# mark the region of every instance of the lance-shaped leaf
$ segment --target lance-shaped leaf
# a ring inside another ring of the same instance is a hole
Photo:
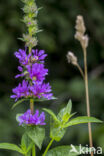
[[[28,127],[27,134],[32,141],[40,148],[38,149],[41,149],[43,141],[45,137],[45,128],[42,128],[38,126],[34,126],[32,127]]]
[[[67,106],[60,110],[60,111],[57,116],[57,117],[60,121],[65,123],[69,120],[71,112],[72,107],[72,103],[70,99],[67,105]]]
[[[24,154],[24,152],[21,148],[14,144],[6,143],[0,143],[0,149],[4,149],[9,150],[16,151],[22,154]]]
[[[43,108],[44,112],[45,111],[52,116],[52,117],[56,122],[60,123],[60,122],[57,117],[54,113],[52,113],[54,112],[49,109]]]
[[[64,125],[63,124],[63,128],[64,128],[75,125],[85,123],[102,123],[102,121],[93,117],[81,116],[82,117],[78,117],[73,119]]]

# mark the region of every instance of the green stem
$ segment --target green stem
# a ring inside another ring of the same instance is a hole
[[[29,47],[29,53],[31,53],[31,47]]]
[[[36,156],[35,144],[32,148],[32,156]]]
[[[85,85],[86,99],[87,112],[87,116],[90,117],[90,107],[89,96],[88,83],[88,79],[87,66],[87,52],[85,47],[83,47],[84,57],[84,62],[85,76]],[[92,134],[91,123],[88,123],[89,139],[90,147],[93,147],[93,143]],[[93,156],[93,152],[91,152],[91,156]]]
[[[47,153],[52,144],[54,140],[53,138],[49,143],[44,153],[43,152],[43,156],[46,156]]]
[[[30,99],[30,106],[31,112],[33,115],[34,111],[34,100],[32,99]]]

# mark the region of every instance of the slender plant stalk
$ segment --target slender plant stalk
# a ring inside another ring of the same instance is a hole
[[[35,144],[32,148],[32,156],[36,156]]]
[[[85,78],[85,76],[83,71],[79,64],[77,63],[76,65],[80,72],[83,78],[84,80]]]
[[[52,144],[54,140],[53,138],[49,143],[44,153],[43,152],[43,156],[46,156],[47,153]]]
[[[87,66],[87,52],[85,47],[83,47],[84,57],[84,62],[85,76],[85,86],[86,98],[87,112],[87,116],[90,117],[90,108],[89,97],[88,84],[88,79]],[[92,132],[91,127],[91,123],[88,123],[89,139],[90,148],[91,147],[93,147]],[[93,152],[91,152],[91,156],[93,156]]]

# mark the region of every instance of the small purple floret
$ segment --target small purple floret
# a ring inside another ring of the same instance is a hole
[[[49,100],[52,99],[53,94],[49,92],[51,92],[51,87],[48,82],[47,84],[43,83],[43,84],[39,82],[37,82],[37,83],[31,86],[30,87],[30,91],[32,92],[33,96],[38,98],[42,98],[42,97]]]
[[[39,116],[39,110],[36,110],[35,114],[32,114],[30,109],[28,110],[22,115],[18,117],[19,125],[24,125],[22,124],[31,125],[43,125],[47,124],[43,121],[45,121],[45,115],[43,111]]]
[[[31,57],[31,54],[26,55],[28,54],[26,54],[26,50],[19,49],[19,51],[17,52],[15,52],[15,56],[18,58],[21,65],[28,65],[30,57]]]
[[[47,54],[45,54],[44,50],[40,50],[39,52],[36,48],[36,50],[32,50],[33,58],[36,60],[42,62],[40,63],[44,63],[44,59],[46,58]]]
[[[19,85],[17,87],[12,90],[14,94],[14,95],[11,96],[11,98],[15,98],[15,102],[16,101],[20,98],[25,97],[25,99],[28,95],[29,97],[30,92],[29,94],[28,82],[24,80],[23,79],[22,84],[20,82]]]
[[[34,81],[43,81],[44,80],[46,75],[48,75],[48,69],[46,69],[44,68],[44,64],[34,63],[36,64],[34,64],[31,66],[27,66],[27,70],[31,79]]]

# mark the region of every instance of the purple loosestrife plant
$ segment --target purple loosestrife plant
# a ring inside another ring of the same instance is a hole
[[[18,152],[23,155],[26,156],[36,156],[36,147],[37,147],[41,150],[42,145],[45,138],[45,130],[44,125],[47,125],[45,119],[45,113],[43,112],[39,113],[39,110],[34,110],[34,102],[37,101],[41,101],[55,99],[53,96],[50,84],[49,83],[45,83],[46,75],[48,75],[48,69],[45,68],[45,61],[44,61],[47,55],[43,50],[34,49],[38,42],[37,39],[36,34],[39,32],[36,19],[39,9],[39,7],[38,9],[34,0],[22,0],[24,4],[24,6],[23,10],[25,14],[23,20],[26,25],[27,29],[27,30],[26,34],[23,34],[23,38],[22,39],[25,43],[25,50],[20,49],[14,53],[17,59],[18,59],[20,64],[18,67],[18,75],[15,76],[15,78],[20,78],[24,79],[19,83],[17,87],[16,87],[12,90],[13,94],[11,98],[15,99],[15,103],[16,102],[13,106],[13,108],[17,106],[17,105],[21,103],[22,103],[23,105],[25,100],[29,101],[30,105],[28,110],[23,114],[17,114],[16,118],[20,126],[24,127],[24,133],[22,137],[20,146],[14,145],[16,144],[4,143],[0,143],[0,148],[3,149],[12,150]],[[44,152],[41,156],[69,156],[73,155],[86,154],[86,147],[84,151],[80,152],[77,146],[77,153],[71,149],[71,146],[60,146],[53,149],[49,150],[50,147],[54,141],[60,141],[63,137],[68,127],[71,126],[83,123],[97,122],[101,122],[101,121],[93,117],[85,117],[87,116],[77,117],[71,120],[71,118],[74,114],[73,112],[71,115],[72,105],[71,100],[69,100],[68,104],[63,108],[59,111],[58,115],[55,115],[53,111],[49,109],[43,108],[44,111],[48,113],[51,117],[50,126],[50,139],[51,139]],[[74,55],[71,54],[67,57],[72,59],[72,60],[68,62],[72,62],[75,66],[77,60]],[[88,152],[88,147],[87,150]]]

